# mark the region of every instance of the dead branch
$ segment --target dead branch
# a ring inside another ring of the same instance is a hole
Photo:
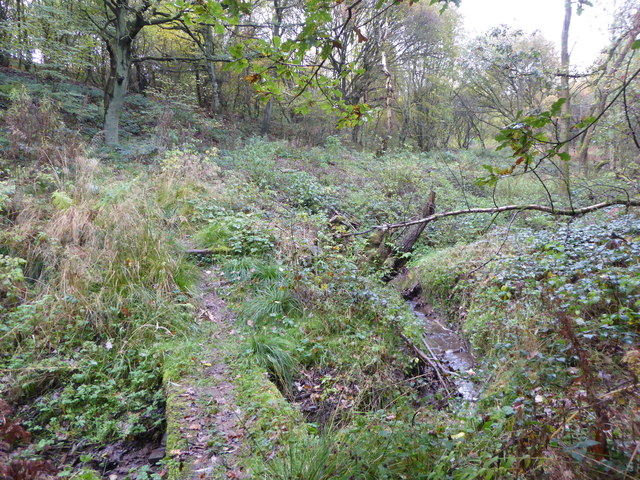
[[[470,214],[493,214],[511,211],[537,211],[550,214],[556,216],[563,216],[576,217],[612,206],[617,206],[636,207],[640,206],[640,199],[614,199],[616,200],[607,201],[580,208],[575,208],[561,209],[543,205],[529,204],[531,205],[508,205],[500,207],[482,208],[475,208],[437,213],[420,219],[393,224],[385,224],[374,226],[366,230],[358,232],[342,234],[340,237],[346,237],[360,235],[364,235],[377,230],[385,231],[398,229],[420,224],[427,224],[431,222],[442,218]]]
[[[446,382],[440,373],[441,369],[438,364],[436,359],[432,358],[419,348],[405,335],[401,332],[398,332],[400,336],[414,352],[418,358],[424,362],[429,364],[435,371],[440,382],[448,396],[451,395]]]

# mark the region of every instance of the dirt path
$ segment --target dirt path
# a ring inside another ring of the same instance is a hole
[[[206,270],[202,289],[204,293],[202,307],[198,316],[199,327],[205,335],[198,358],[193,358],[196,368],[178,382],[168,382],[167,428],[168,432],[167,455],[176,461],[174,468],[170,468],[170,479],[205,479],[223,478],[228,479],[247,478],[246,473],[236,465],[246,432],[242,424],[242,412],[236,401],[236,389],[230,380],[231,372],[224,359],[225,354],[218,346],[236,333],[233,324],[233,316],[216,292],[221,285],[216,271]]]

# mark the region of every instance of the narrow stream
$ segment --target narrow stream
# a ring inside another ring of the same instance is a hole
[[[460,396],[467,401],[476,401],[478,397],[478,387],[469,378],[473,373],[472,369],[476,362],[468,348],[466,343],[454,330],[448,329],[442,316],[432,310],[431,305],[422,301],[420,297],[407,300],[417,318],[421,320],[424,327],[424,340],[430,355],[434,356],[448,370]]]

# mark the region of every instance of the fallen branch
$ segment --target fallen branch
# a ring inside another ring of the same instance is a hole
[[[412,348],[415,353],[423,362],[427,363],[434,369],[441,384],[446,392],[449,397],[451,394],[445,381],[440,372],[440,368],[436,361],[429,356],[423,351],[419,348],[407,337],[403,333],[399,332],[400,337]]]
[[[186,254],[201,255],[205,255],[214,253],[212,250],[208,249],[188,249],[184,251]]]
[[[440,370],[444,373],[448,375],[451,375],[459,377],[459,374],[456,373],[444,368],[438,360],[438,358],[436,354],[431,347],[428,342],[426,334],[422,334],[422,339],[423,343],[428,350],[431,357],[438,366]]]
[[[612,206],[617,206],[636,207],[640,206],[640,200],[630,199],[616,199],[576,209],[560,209],[548,206],[532,204],[530,205],[509,205],[500,207],[480,208],[475,208],[437,213],[420,219],[393,224],[385,224],[374,226],[364,231],[351,233],[346,233],[339,236],[346,237],[360,235],[364,235],[376,230],[389,231],[420,224],[426,224],[439,219],[447,217],[469,214],[493,214],[511,211],[538,211],[557,216],[565,216],[576,217]]]

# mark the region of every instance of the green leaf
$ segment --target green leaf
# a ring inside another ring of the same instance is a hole
[[[597,119],[596,117],[592,116],[583,119],[574,126],[574,128],[582,129],[591,126]]]
[[[566,103],[567,99],[565,98],[559,98],[557,101],[552,104],[550,112],[552,116],[556,116],[560,114],[563,105]]]
[[[52,201],[55,207],[61,210],[65,210],[69,208],[73,204],[73,200],[69,197],[67,193],[62,191],[56,191],[52,193]]]
[[[631,49],[635,50],[640,49],[640,40],[637,40],[633,42],[631,46]]]

